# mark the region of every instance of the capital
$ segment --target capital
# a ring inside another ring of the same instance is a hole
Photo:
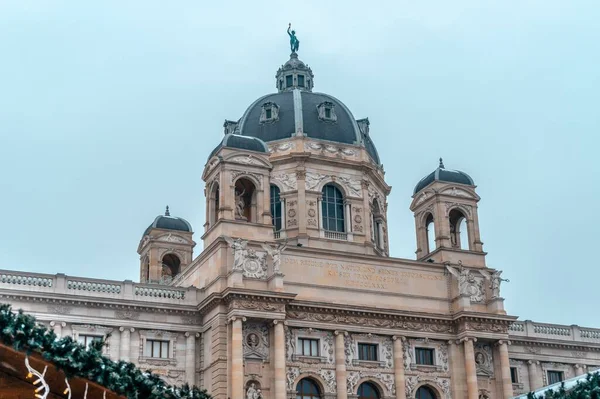
[[[457,341],[459,343],[464,343],[470,341],[474,342],[473,343],[477,342],[477,338],[473,337],[465,337]]]
[[[120,332],[124,332],[127,331],[131,333],[133,333],[135,330],[135,328],[121,327],[119,329]]]
[[[199,338],[200,336],[200,334],[199,333],[191,332],[187,332],[183,335],[185,335],[185,337],[190,337]]]
[[[335,336],[339,335],[348,336],[348,332],[346,331],[339,330],[335,330],[334,333]]]
[[[406,343],[406,337],[402,336],[400,336],[394,335],[393,337],[392,335],[392,340],[395,341],[399,340],[404,343],[405,341]]]
[[[500,340],[496,342],[496,345],[500,346],[505,344],[507,345],[511,345],[511,341],[507,340]]]
[[[539,365],[540,362],[536,360],[529,360],[526,362],[530,365]]]
[[[289,325],[288,324],[286,320],[273,320],[273,324],[276,325],[280,323],[284,325],[285,326]]]

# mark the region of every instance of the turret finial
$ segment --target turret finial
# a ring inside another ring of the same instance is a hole
[[[444,169],[445,167],[443,161],[443,160],[440,156],[439,161],[439,168],[440,168]]]
[[[170,216],[169,206],[167,204],[165,212],[165,216]]]

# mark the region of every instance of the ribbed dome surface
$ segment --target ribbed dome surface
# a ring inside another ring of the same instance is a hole
[[[209,155],[208,159],[212,158],[219,150],[224,147],[235,148],[266,153],[268,153],[268,148],[266,144],[262,140],[255,137],[242,136],[237,134],[226,134],[222,141]]]

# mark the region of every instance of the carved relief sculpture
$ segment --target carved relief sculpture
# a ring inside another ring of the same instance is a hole
[[[265,324],[261,323],[244,323],[243,328],[243,349],[245,358],[254,358],[263,360],[267,360],[269,356],[269,331]]]
[[[305,186],[307,190],[314,190],[324,179],[328,177],[328,175],[321,174],[313,172],[309,172],[307,171],[305,175]]]
[[[234,257],[233,270],[239,271],[243,272],[244,277],[255,278],[262,278],[266,277],[267,266],[266,265],[266,254],[258,255],[254,249],[247,249],[247,240],[243,240],[239,238],[235,240],[229,237],[223,236],[233,250]]]
[[[280,183],[280,185],[284,187],[284,192],[288,191],[297,190],[297,178],[295,173],[285,174],[287,173],[281,173],[281,174],[274,176],[271,177],[271,180]]]
[[[492,377],[494,373],[493,366],[492,350],[490,345],[485,343],[475,343],[475,357],[476,371],[478,375],[484,375],[490,377]]]
[[[482,281],[476,278],[473,272],[463,267],[461,262],[459,262],[459,268],[456,268],[449,265],[446,265],[447,270],[458,279],[459,294],[464,295],[469,297],[471,302],[482,302],[485,298],[485,292]]]

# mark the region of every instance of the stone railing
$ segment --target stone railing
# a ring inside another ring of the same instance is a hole
[[[19,286],[40,287],[47,287],[49,288],[53,286],[53,278],[49,277],[36,276],[23,273],[23,274],[15,272],[11,273],[6,273],[2,272],[0,275],[0,284],[13,285]]]
[[[122,291],[122,284],[110,284],[104,283],[90,282],[83,280],[67,280],[67,287],[68,289],[84,291],[105,293],[118,294]]]
[[[528,320],[523,321],[518,321],[512,324],[509,329],[509,335],[514,339],[529,337],[567,341],[600,342],[600,329],[583,328],[576,325],[569,326],[543,323],[538,323]]]
[[[187,288],[182,288],[164,285],[135,283],[131,281],[117,281],[72,277],[61,274],[51,275],[34,273],[0,270],[0,293],[13,291],[42,292],[48,295],[56,294],[61,295],[62,299],[69,296],[76,298],[109,298],[114,300],[152,302],[159,304],[169,304],[196,305],[202,300],[201,291],[193,287]]]
[[[176,289],[146,287],[140,286],[135,286],[135,295],[145,297],[163,298],[170,299],[185,299],[185,291]]]

